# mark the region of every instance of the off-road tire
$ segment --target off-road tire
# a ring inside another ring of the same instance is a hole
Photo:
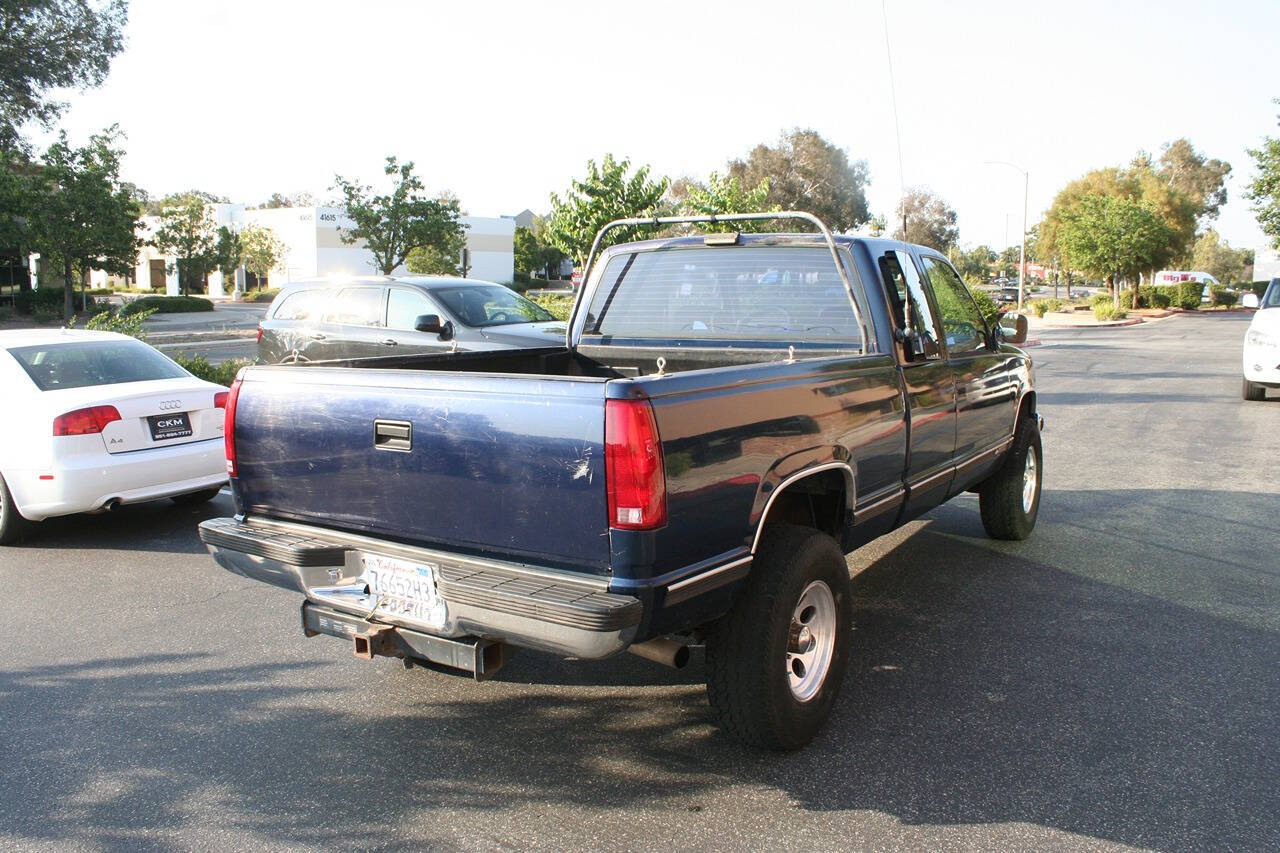
[[[809,743],[827,719],[838,694],[848,664],[853,611],[851,583],[845,557],[834,538],[810,528],[786,524],[774,524],[767,527],[748,578],[732,609],[712,626],[706,640],[706,672],[708,699],[722,730],[748,745],[780,751],[795,750]],[[816,580],[827,584],[834,600],[835,632],[831,658],[815,695],[802,703],[790,687],[787,654],[793,615],[803,592]]]
[[[215,487],[207,489],[173,496],[170,499],[176,504],[180,506],[195,506],[208,502],[214,498],[219,494],[221,487]]]
[[[8,545],[21,540],[31,529],[32,523],[21,515],[15,503],[4,478],[0,475],[0,545]]]
[[[1242,380],[1242,398],[1246,401],[1261,401],[1265,399],[1266,390],[1265,386],[1252,382],[1246,378]]]
[[[1012,446],[1000,468],[982,483],[978,490],[981,519],[986,532],[991,538],[1016,541],[1026,539],[1034,528],[1042,495],[1043,461],[1040,435],[1036,418],[1029,415],[1020,418]],[[1035,489],[1033,499],[1029,508],[1024,507],[1024,478],[1029,453],[1035,453]]]

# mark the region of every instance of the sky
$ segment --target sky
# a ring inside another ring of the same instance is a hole
[[[1062,185],[1094,168],[1127,163],[1140,149],[1158,155],[1162,144],[1185,135],[1198,150],[1234,165],[1218,229],[1233,246],[1261,247],[1263,237],[1242,193],[1253,171],[1245,150],[1278,131],[1280,77],[1271,43],[1280,29],[1280,1],[1052,2],[906,0],[828,2],[666,2],[479,2],[337,2],[132,0],[124,50],[103,87],[69,95],[63,124],[76,142],[115,122],[127,133],[124,176],[156,196],[194,187],[248,203],[300,190],[331,199],[334,174],[376,183],[387,154],[414,161],[427,189],[455,192],[467,213],[484,216],[549,210],[549,199],[607,151],[651,166],[655,174],[702,177],[788,129],[807,126],[869,165],[871,211],[891,218],[902,187],[928,186],[958,211],[961,244],[1016,245],[1022,220],[1023,177],[1017,170],[985,161],[1008,161],[1028,172],[1028,222],[1035,224]],[[901,179],[886,47],[886,21],[901,132]]]

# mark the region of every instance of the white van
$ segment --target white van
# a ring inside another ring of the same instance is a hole
[[[1211,287],[1220,283],[1214,276],[1206,272],[1196,271],[1163,270],[1156,273],[1152,283],[1157,286],[1174,285],[1186,282],[1202,282],[1203,286],[1201,302],[1206,303],[1211,301]]]

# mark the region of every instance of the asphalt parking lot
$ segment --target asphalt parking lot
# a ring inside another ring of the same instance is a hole
[[[1180,316],[1125,329],[1045,330],[1033,352],[1045,418],[1045,489],[1038,528],[1027,543],[996,543],[984,537],[973,497],[965,496],[850,556],[857,598],[854,658],[834,716],[809,749],[784,756],[746,751],[715,730],[703,691],[701,654],[680,673],[631,656],[586,664],[518,651],[496,681],[480,684],[383,660],[358,662],[338,640],[302,637],[296,596],[228,574],[213,564],[194,534],[198,520],[231,512],[226,496],[195,510],[160,503],[50,522],[27,544],[0,550],[0,616],[7,653],[0,663],[0,846],[90,848],[625,848],[1278,849],[1280,837],[1280,399],[1248,404],[1240,400],[1240,346],[1247,315]]]

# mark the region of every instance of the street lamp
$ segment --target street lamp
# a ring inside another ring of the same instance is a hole
[[[1020,253],[1018,301],[1018,310],[1022,311],[1025,294],[1025,276],[1026,260],[1025,256],[1027,225],[1027,195],[1029,180],[1028,172],[1015,164],[1004,161],[983,161],[987,165],[1004,165],[1014,169],[1022,174],[1024,178],[1024,210],[1022,234]]]

